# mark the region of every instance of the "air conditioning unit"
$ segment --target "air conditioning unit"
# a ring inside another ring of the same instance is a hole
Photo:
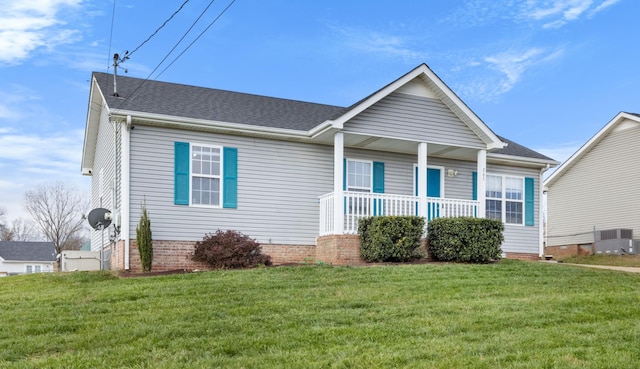
[[[640,246],[640,242],[633,240],[633,229],[611,229],[609,230],[604,230],[596,231],[595,234],[594,250],[596,254],[623,254],[627,253],[634,254],[638,254],[640,250],[637,246]]]

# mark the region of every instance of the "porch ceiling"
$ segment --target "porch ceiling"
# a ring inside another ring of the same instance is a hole
[[[344,133],[344,146],[347,148],[357,148],[361,149],[417,155],[419,142],[404,139],[381,137],[366,135],[357,135]],[[470,161],[476,161],[478,148],[469,148],[443,144],[433,143],[428,143],[428,156],[433,157],[439,157]],[[330,145],[333,145],[333,140],[334,132],[330,131],[324,133],[319,136],[314,138],[314,141]]]

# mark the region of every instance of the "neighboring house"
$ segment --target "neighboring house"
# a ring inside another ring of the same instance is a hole
[[[53,272],[56,259],[55,247],[53,242],[8,241],[0,241],[0,276],[30,273]]]
[[[637,190],[637,184],[640,180],[640,168],[638,161],[640,154],[640,114],[620,112],[543,182],[547,193],[547,245],[545,253],[556,256],[563,256],[591,251],[594,242],[602,230],[629,229],[633,231],[634,238],[640,237],[640,194]]]
[[[508,258],[538,258],[543,252],[540,205],[542,173],[557,161],[496,135],[424,63],[348,108],[118,76],[116,95],[113,75],[93,73],[82,161],[82,174],[92,176],[92,205],[113,210],[115,226],[121,231],[113,248],[104,243],[114,269],[140,269],[134,233],[144,204],[148,210],[153,234],[154,270],[201,267],[190,262],[194,243],[216,229],[234,229],[256,239],[276,263],[301,261],[311,258],[337,264],[359,263],[358,218],[374,215],[420,215],[427,219],[446,216],[484,216],[501,219],[506,223],[503,250]],[[98,250],[105,237],[94,231],[91,249]]]

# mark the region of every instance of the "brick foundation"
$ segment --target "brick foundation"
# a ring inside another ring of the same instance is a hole
[[[573,256],[584,255],[588,255],[593,254],[593,244],[574,244],[570,245],[549,246],[545,247],[545,255],[552,255],[554,259],[561,259]]]
[[[360,256],[360,237],[357,235],[330,235],[317,238],[316,255],[317,260],[334,265],[361,265],[367,263]]]
[[[275,265],[291,263],[299,263],[319,261],[334,265],[363,265],[367,263],[360,257],[360,237],[356,235],[330,235],[317,238],[317,246],[311,245],[297,245],[265,244],[261,245],[263,253],[271,256],[272,261]],[[210,267],[205,262],[196,262],[191,259],[194,251],[195,241],[181,241],[153,240],[153,260],[152,271],[157,272],[186,269],[191,270],[206,270]],[[124,241],[119,241],[115,246],[111,255],[111,268],[115,270],[124,270]],[[132,272],[141,272],[141,264],[136,242],[131,240],[129,265]],[[510,259],[531,260],[540,260],[538,254],[530,253],[506,253],[506,257]],[[428,251],[428,240],[423,240],[421,247]]]
[[[287,245],[265,244],[261,244],[262,253],[271,256],[271,259],[274,264],[301,263],[316,259],[316,246],[312,245]]]
[[[519,253],[507,252],[505,258],[510,259],[524,260],[535,261],[540,260],[539,254],[535,253]]]

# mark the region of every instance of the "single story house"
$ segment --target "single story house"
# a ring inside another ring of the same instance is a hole
[[[542,174],[557,161],[495,134],[425,63],[348,107],[335,106],[119,76],[94,72],[92,76],[81,168],[83,175],[92,176],[92,206],[112,209],[114,224],[107,232],[117,229],[116,242],[111,246],[105,243],[113,268],[139,270],[140,266],[134,235],[143,204],[148,210],[153,234],[154,270],[203,267],[190,261],[195,242],[218,229],[239,231],[257,240],[276,263],[314,259],[336,264],[359,264],[358,218],[379,215],[418,215],[426,218],[458,216],[492,217],[505,222],[505,241],[502,247],[506,257],[536,259],[543,254],[541,211]],[[98,250],[106,238],[94,231],[91,250]]]
[[[640,194],[635,187],[640,179],[640,167],[636,161],[640,156],[640,114],[620,112],[578,150],[544,181],[544,188],[547,193],[547,237],[545,253],[559,257],[593,252],[594,242],[623,237],[627,240],[620,243],[621,247],[628,251],[628,239],[640,238]]]
[[[53,242],[10,241],[0,241],[0,276],[12,275],[30,273],[53,272],[56,259],[55,247]]]

